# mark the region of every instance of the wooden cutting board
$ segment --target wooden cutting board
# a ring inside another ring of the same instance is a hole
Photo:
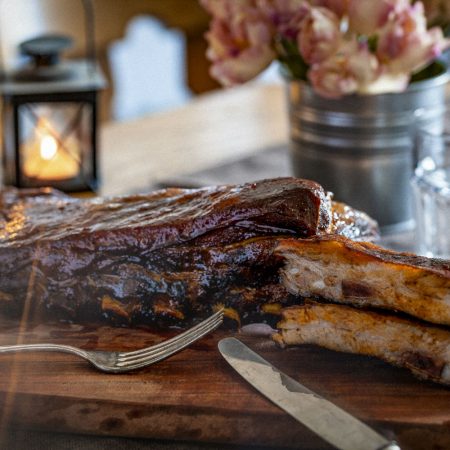
[[[222,358],[217,350],[218,339],[234,333],[220,330],[196,343],[184,351],[161,363],[133,373],[118,375],[100,373],[75,356],[53,353],[26,353],[0,356],[0,385],[1,427],[18,426],[53,431],[136,437],[266,445],[312,449],[331,448],[259,394],[238,375]],[[247,344],[286,373],[390,436],[395,436],[405,449],[450,449],[450,389],[414,379],[406,370],[391,367],[380,361],[362,356],[341,354],[310,346],[281,350],[268,339],[237,335]],[[20,332],[18,324],[0,318],[0,344],[47,342],[70,344],[88,349],[129,350],[153,344],[174,334],[104,327],[98,329],[66,324],[29,326]]]

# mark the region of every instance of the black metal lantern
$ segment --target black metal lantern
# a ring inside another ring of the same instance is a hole
[[[95,62],[93,47],[93,29],[92,6],[90,2],[82,1],[85,7],[87,28],[87,52],[89,57],[83,60],[59,62],[59,54],[73,43],[67,36],[53,35],[45,35],[25,42],[20,45],[21,53],[30,57],[30,63],[19,70],[5,75],[0,84],[0,92],[3,104],[2,124],[3,160],[3,183],[23,188],[32,187],[51,186],[68,192],[95,191],[98,185],[97,148],[97,99],[99,90],[105,86],[105,81]]]

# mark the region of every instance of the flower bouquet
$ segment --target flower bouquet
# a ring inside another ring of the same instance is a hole
[[[367,212],[378,221],[383,231],[398,231],[411,227],[412,209],[410,181],[413,164],[412,137],[414,128],[438,129],[442,125],[446,88],[450,73],[439,57],[450,45],[444,34],[450,23],[450,0],[415,1],[403,0],[199,0],[212,17],[210,28],[206,35],[209,44],[207,55],[212,62],[211,75],[225,86],[240,84],[255,77],[275,60],[279,61],[286,83],[289,115],[291,168],[294,175],[303,178],[313,179],[335,194],[335,198]]]
[[[431,77],[443,71],[435,62],[438,56],[450,46],[450,41],[444,37],[443,29],[450,23],[450,8],[448,0],[421,2],[404,0],[200,0],[205,9],[212,15],[210,30],[205,34],[209,45],[207,56],[212,61],[211,75],[225,86],[240,84],[255,77],[275,60],[279,60],[286,76],[291,79],[309,81],[316,93],[328,98],[337,98],[350,94],[375,94],[404,91],[411,82]]]

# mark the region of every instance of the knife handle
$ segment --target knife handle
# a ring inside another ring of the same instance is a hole
[[[383,446],[376,450],[401,450],[401,449],[394,441],[392,442],[387,444]]]

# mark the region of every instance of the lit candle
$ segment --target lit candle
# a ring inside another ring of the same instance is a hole
[[[79,167],[77,147],[76,143],[74,139],[66,139],[64,142],[64,148],[58,145],[57,139],[53,136],[53,132],[48,132],[48,126],[46,126],[46,130],[42,130],[42,127],[38,127],[33,140],[25,144],[23,171],[25,176],[42,180],[53,180],[57,181],[76,177],[79,172]]]

